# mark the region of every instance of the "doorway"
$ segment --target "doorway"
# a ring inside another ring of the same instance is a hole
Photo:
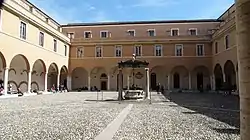
[[[152,90],[156,90],[157,83],[156,74],[154,73],[152,73],[150,78],[151,84],[151,88]]]
[[[203,89],[204,88],[203,83],[203,73],[197,73],[197,89]]]
[[[179,89],[180,87],[180,77],[178,73],[175,73],[174,76],[174,87],[175,89]]]
[[[107,90],[107,81],[101,81],[101,90]]]

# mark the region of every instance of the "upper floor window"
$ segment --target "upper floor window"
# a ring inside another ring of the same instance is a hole
[[[73,39],[74,39],[74,33],[68,33],[68,38]]]
[[[182,44],[179,44],[175,45],[175,56],[183,56],[183,45]]]
[[[96,57],[102,57],[102,47],[100,46],[96,46]]]
[[[162,45],[155,45],[155,56],[162,56]]]
[[[149,29],[148,32],[148,36],[156,36],[155,29]]]
[[[25,23],[21,21],[20,26],[20,38],[25,39],[26,39],[26,23]]]
[[[171,29],[171,36],[178,36],[179,34],[179,29]]]
[[[226,35],[225,38],[225,46],[227,50],[229,47],[229,35]]]
[[[135,36],[135,30],[128,30],[127,32],[129,36]]]
[[[39,34],[39,44],[40,46],[44,46],[44,34],[45,33],[41,32]]]
[[[84,51],[83,47],[78,47],[77,50],[77,58],[82,58],[84,55]]]
[[[196,28],[193,28],[189,29],[190,36],[191,35],[197,35],[197,29]]]
[[[134,54],[137,56],[142,56],[142,46],[140,45],[136,45],[138,46],[134,46]]]
[[[197,44],[196,47],[196,52],[197,56],[203,56],[204,54],[204,45],[202,44]]]
[[[54,44],[54,52],[57,52],[57,40],[55,39],[53,40]]]
[[[67,56],[67,45],[64,45],[64,55]]]
[[[90,31],[85,31],[84,34],[84,38],[92,38],[92,32]]]
[[[101,31],[100,33],[100,37],[103,38],[108,38],[108,33],[110,32],[106,31]]]
[[[215,54],[219,53],[218,52],[218,42],[215,42],[214,51],[215,49]]]
[[[115,56],[117,57],[121,57],[122,55],[122,46],[121,45],[117,45],[116,47],[115,45]]]

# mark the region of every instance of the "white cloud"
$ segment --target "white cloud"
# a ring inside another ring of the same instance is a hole
[[[175,4],[177,4],[179,3],[175,1],[177,0],[136,0],[136,3],[131,6],[134,7],[160,7],[165,6],[163,7]]]

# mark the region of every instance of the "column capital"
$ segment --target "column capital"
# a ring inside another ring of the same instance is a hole
[[[149,71],[149,68],[145,68],[146,71]]]
[[[9,70],[10,68],[9,67],[5,67],[4,70]]]

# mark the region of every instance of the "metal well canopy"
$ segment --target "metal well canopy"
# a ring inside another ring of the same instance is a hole
[[[144,68],[148,67],[148,65],[149,63],[145,61],[141,61],[132,59],[131,60],[123,61],[119,62],[118,65],[119,68]]]

